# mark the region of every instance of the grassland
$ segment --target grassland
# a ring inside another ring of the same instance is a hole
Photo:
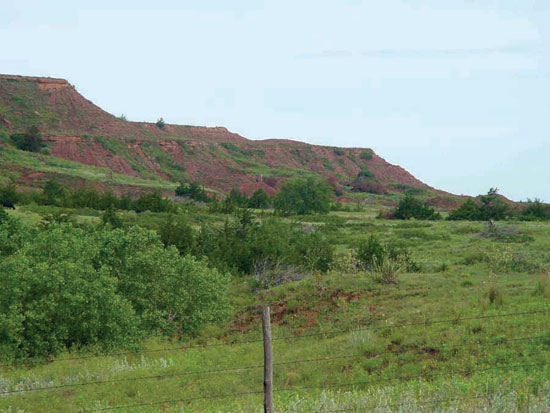
[[[484,223],[374,220],[377,208],[361,212],[336,212],[327,216],[291,217],[293,222],[322,227],[341,255],[332,271],[266,290],[256,291],[248,277],[235,278],[232,287],[232,316],[223,325],[211,327],[182,343],[150,338],[139,352],[107,356],[67,352],[57,359],[35,365],[2,365],[0,372],[0,410],[12,412],[57,411],[125,411],[129,412],[172,411],[262,411],[262,349],[259,312],[263,304],[272,305],[275,364],[275,407],[281,411],[404,411],[518,411],[541,412],[550,404],[550,312],[550,227],[549,223],[517,222],[499,223],[502,237],[487,237]],[[370,233],[409,249],[422,271],[401,274],[397,284],[381,285],[369,273],[346,270],[351,248]],[[12,213],[35,223],[56,208],[28,205]],[[126,213],[126,218],[145,226],[155,227],[163,215]],[[225,216],[196,213],[188,217],[196,226],[206,219],[223,223]],[[97,211],[74,210],[77,220],[98,220]]]

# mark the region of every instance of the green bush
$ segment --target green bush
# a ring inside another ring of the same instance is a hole
[[[371,149],[365,149],[360,153],[359,157],[364,160],[372,160],[374,155],[374,151]]]
[[[83,231],[60,225],[52,225],[45,231],[41,232],[21,249],[0,263],[0,314],[0,353],[7,359],[53,355],[64,349],[81,347],[87,345],[96,346],[103,350],[133,346],[141,336],[138,326],[139,320],[127,299],[117,293],[117,280],[109,274],[109,269],[94,261],[94,257],[98,251],[98,243]]]
[[[165,122],[163,118],[162,117],[157,120],[156,125],[159,129],[164,129],[165,126]]]
[[[52,223],[41,231],[33,232],[12,218],[0,214],[0,250],[4,257],[0,263],[0,325],[0,358],[9,359],[54,355],[65,349],[77,349],[88,345],[102,351],[133,347],[143,336],[157,332],[171,335],[175,333],[195,332],[206,324],[219,321],[227,315],[229,278],[224,274],[209,267],[205,261],[188,256],[182,257],[174,246],[165,248],[156,233],[136,227],[125,230],[80,229],[68,224]]]
[[[441,216],[434,208],[423,203],[411,195],[407,194],[399,203],[397,207],[392,214],[394,218],[399,219],[409,219],[411,218],[427,220],[436,220],[441,219]]]
[[[3,201],[7,201],[13,203],[17,203],[21,197],[19,195],[16,191],[17,187],[15,183],[10,183],[2,187],[0,187],[0,200]]]
[[[521,213],[521,218],[524,220],[529,220],[533,221],[540,220],[550,220],[550,205],[545,204],[538,199],[532,200],[528,199],[526,204]]]
[[[248,206],[249,208],[258,209],[265,209],[269,207],[269,198],[267,194],[262,188],[255,190],[252,195],[248,201]]]
[[[479,197],[479,203],[477,203],[471,199],[469,199],[463,203],[460,207],[450,213],[447,219],[450,220],[468,220],[473,221],[496,220],[500,220],[504,219],[512,213],[508,205],[501,198],[498,194],[498,188],[491,188],[487,194]],[[531,210],[531,212],[539,210],[538,206],[534,204],[534,210]]]
[[[295,179],[289,181],[284,184],[278,194],[275,196],[274,203],[275,210],[280,214],[286,216],[293,214],[298,215],[303,215],[316,213],[325,214],[330,211],[331,199],[332,191],[325,181],[313,178]]]
[[[32,126],[24,133],[15,134],[11,135],[11,139],[14,143],[18,149],[31,152],[39,152],[47,146],[43,143],[39,128],[36,126]]]
[[[192,182],[188,184],[184,183],[180,183],[180,185],[176,188],[175,193],[177,196],[188,197],[193,200],[200,202],[208,202],[211,200],[203,186],[196,182]]]
[[[357,247],[352,251],[355,259],[362,269],[367,271],[380,270],[387,268],[391,269],[392,266],[384,267],[385,261],[393,261],[403,266],[407,271],[416,272],[421,269],[416,262],[412,260],[409,251],[398,247],[393,244],[383,244],[377,236],[371,235],[369,238],[363,239],[359,242]]]
[[[194,235],[191,227],[183,217],[179,216],[170,215],[164,222],[161,227],[159,232],[162,242],[167,246],[173,245],[177,248],[181,255],[186,255],[192,252],[194,247]]]
[[[374,174],[365,166],[363,166],[361,170],[358,174],[357,177],[360,178],[367,178],[374,179],[376,178]]]

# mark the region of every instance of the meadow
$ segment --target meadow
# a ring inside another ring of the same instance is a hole
[[[299,280],[263,289],[248,275],[232,276],[230,290],[231,312],[223,323],[209,325],[195,334],[174,340],[159,335],[147,338],[136,351],[115,351],[110,354],[89,351],[65,352],[46,361],[5,363],[0,366],[0,411],[8,412],[60,411],[185,412],[262,412],[263,358],[260,315],[262,306],[271,305],[274,343],[275,410],[301,412],[353,411],[396,412],[425,411],[466,412],[474,411],[537,412],[548,411],[550,382],[550,222],[498,221],[496,230],[489,231],[485,222],[397,220],[375,219],[380,209],[374,205],[360,212],[332,212],[328,215],[290,216],[281,219],[310,231],[321,230],[335,250],[335,258],[327,272],[312,271]],[[399,268],[392,283],[381,283],[375,271],[356,268],[352,251],[371,234],[408,251],[418,268],[413,272]],[[100,211],[62,208],[29,204],[9,213],[34,226],[51,214],[70,214],[75,222],[100,222]],[[119,212],[125,221],[157,230],[168,214]],[[228,216],[199,209],[186,211],[186,219],[196,229],[206,221],[222,227]],[[271,212],[256,211],[255,220],[265,219]]]

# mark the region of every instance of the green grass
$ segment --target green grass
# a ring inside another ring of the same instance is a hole
[[[127,185],[146,188],[162,189],[171,190],[176,188],[176,183],[155,178],[149,179],[131,176],[112,172],[110,169],[83,164],[48,155],[44,155],[21,151],[9,148],[0,147],[0,173],[3,175],[16,168],[23,168],[34,171],[58,174],[67,176],[73,179],[80,178],[92,182],[98,182],[116,185]]]
[[[211,395],[262,391],[262,368],[198,374],[194,372],[261,365],[263,361],[259,313],[262,305],[268,303],[272,308],[275,362],[275,369],[275,405],[277,410],[302,412],[347,409],[364,411],[379,405],[378,411],[528,411],[544,411],[549,402],[550,370],[550,313],[527,314],[505,317],[461,320],[467,318],[549,309],[550,224],[522,222],[497,225],[517,227],[519,233],[531,236],[531,241],[505,243],[479,236],[485,230],[482,223],[451,222],[389,221],[372,219],[374,210],[359,213],[341,212],[325,216],[289,218],[323,227],[340,252],[347,252],[360,239],[374,233],[383,239],[405,245],[422,268],[422,272],[401,274],[398,285],[380,285],[367,273],[343,273],[335,271],[256,293],[246,277],[234,280],[232,288],[233,314],[224,325],[210,327],[184,342],[171,342],[153,338],[146,341],[141,353],[74,360],[61,360],[87,354],[63,354],[58,361],[32,366],[3,367],[0,371],[0,392],[108,380],[130,380],[107,384],[94,384],[11,394],[0,397],[0,409],[7,411],[64,411],[175,400],[200,399],[123,408],[115,411],[141,412],[158,411],[262,411],[262,395],[254,394],[223,398],[201,398]],[[153,227],[162,221],[164,214],[126,214],[126,219],[134,218],[136,223]],[[186,214],[195,224],[205,220],[223,223],[224,216],[211,215],[198,208]],[[53,213],[45,207],[29,206],[14,213],[36,222],[41,214]],[[78,219],[97,219],[95,211],[74,211]],[[443,403],[426,404],[437,399],[453,399]],[[250,340],[248,344],[218,345]],[[147,379],[141,377],[165,375],[170,377]],[[299,363],[292,360],[328,359]],[[208,346],[184,349],[179,347],[191,345]],[[308,389],[285,390],[292,387]]]

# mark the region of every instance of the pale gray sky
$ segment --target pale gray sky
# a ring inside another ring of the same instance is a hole
[[[0,73],[65,77],[88,98],[115,115],[123,113],[130,119],[155,121],[160,115],[169,123],[224,126],[249,138],[293,138],[316,144],[371,147],[390,162],[401,165],[428,184],[451,192],[475,195],[497,185],[505,195],[517,200],[538,197],[550,202],[550,125],[550,0],[300,0],[168,1],[112,0],[74,1],[0,0]]]

